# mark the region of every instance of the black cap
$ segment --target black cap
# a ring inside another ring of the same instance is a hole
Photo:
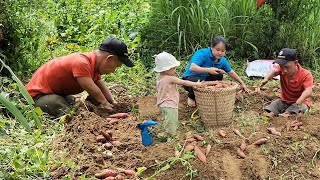
[[[293,49],[287,48],[283,48],[285,49],[281,49],[277,58],[274,62],[275,63],[280,64],[278,65],[282,65],[290,61],[294,61],[298,59],[297,56],[297,54],[295,50]]]
[[[127,45],[124,43],[115,38],[109,38],[105,40],[100,44],[99,50],[111,53],[112,54],[117,55],[120,61],[124,63],[125,65],[129,67],[133,67],[135,65],[129,60],[128,56],[128,52]]]

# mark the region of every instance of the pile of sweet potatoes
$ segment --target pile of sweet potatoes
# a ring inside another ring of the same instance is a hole
[[[186,145],[184,149],[185,152],[189,151],[193,151],[193,149],[196,156],[197,154],[197,156],[202,162],[206,163],[206,158],[208,155],[211,149],[211,145],[209,143],[207,146],[205,150],[198,146],[198,142],[200,143],[204,140],[203,137],[197,134],[193,135],[193,137],[189,137],[186,139],[186,143],[190,143]]]
[[[213,89],[216,88],[226,88],[231,86],[233,85],[229,82],[219,81],[209,81],[211,82],[206,82],[206,84],[205,88]]]

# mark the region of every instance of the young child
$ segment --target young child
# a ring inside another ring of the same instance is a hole
[[[170,135],[175,135],[177,130],[178,124],[178,115],[179,93],[176,85],[181,85],[190,87],[195,86],[202,86],[205,84],[202,82],[193,82],[185,80],[180,79],[174,76],[175,72],[175,67],[179,66],[180,62],[176,60],[174,56],[166,52],[163,52],[155,56],[155,63],[156,67],[153,69],[160,74],[156,81],[156,85],[158,93],[157,100],[157,105],[160,109],[162,113],[163,119],[163,127],[166,132]]]
[[[250,91],[245,84],[238,75],[231,67],[226,57],[225,58],[227,47],[227,42],[225,38],[221,36],[217,36],[212,39],[211,47],[209,47],[197,50],[192,57],[187,68],[182,77],[182,79],[195,82],[199,80],[202,81],[221,81],[223,78],[223,74],[227,74],[236,81],[240,83],[241,89],[247,92],[251,92]],[[195,97],[194,93],[192,88],[185,86],[184,87],[188,92],[188,105],[192,107],[196,106]]]

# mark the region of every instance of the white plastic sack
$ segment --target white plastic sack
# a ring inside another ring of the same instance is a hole
[[[271,68],[272,68],[274,60],[270,60],[263,59],[259,60],[255,60],[247,63],[246,73],[248,77],[265,77],[265,76],[270,69]],[[274,79],[280,79],[280,78],[279,74],[278,76],[274,77]]]

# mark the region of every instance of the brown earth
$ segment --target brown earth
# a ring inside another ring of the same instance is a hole
[[[131,179],[143,179],[153,175],[157,179],[190,179],[190,174],[194,174],[192,179],[216,179],[220,180],[255,179],[320,179],[320,141],[319,98],[318,94],[313,94],[313,106],[310,112],[300,118],[303,123],[303,127],[295,131],[286,131],[286,123],[296,117],[278,117],[271,120],[260,118],[262,107],[276,98],[279,89],[265,89],[260,95],[244,94],[238,93],[232,123],[228,126],[203,131],[203,127],[197,114],[190,118],[195,109],[187,108],[186,103],[186,94],[182,93],[179,109],[179,115],[181,124],[179,136],[165,143],[156,137],[152,146],[143,147],[140,137],[140,130],[135,126],[145,120],[155,119],[161,123],[161,115],[155,104],[156,100],[155,96],[142,97],[135,100],[126,99],[120,100],[122,108],[117,109],[118,112],[131,112],[128,118],[120,119],[118,124],[109,125],[103,112],[91,109],[95,112],[90,112],[81,106],[78,114],[71,120],[65,123],[65,130],[53,143],[53,154],[58,162],[66,162],[62,164],[53,164],[51,170],[51,179],[62,179],[66,176],[80,180],[80,176],[89,178],[104,169],[135,169],[141,167],[147,167],[140,177]],[[181,158],[169,158],[175,156],[175,148],[177,144],[184,145],[186,137],[197,133],[204,137],[205,142],[198,142],[198,146],[204,150],[209,143],[212,147],[205,164],[196,157],[181,162]],[[96,142],[95,137],[99,135],[101,131],[112,131],[114,139],[122,142],[120,146],[111,150],[112,156],[108,155],[102,143]],[[233,128],[240,130],[244,136],[248,138],[247,147],[244,153],[248,156],[244,159],[238,158],[236,152],[243,140],[233,132]],[[262,137],[268,138],[267,143],[260,146],[248,145]],[[267,127],[274,127],[281,132],[281,136],[268,134]],[[217,133],[221,128],[227,132],[227,136],[223,138]],[[317,83],[314,92],[318,92],[320,87]],[[68,162],[74,162],[75,166],[68,164]],[[166,164],[168,168],[163,168]],[[162,167],[163,172],[159,171]]]

